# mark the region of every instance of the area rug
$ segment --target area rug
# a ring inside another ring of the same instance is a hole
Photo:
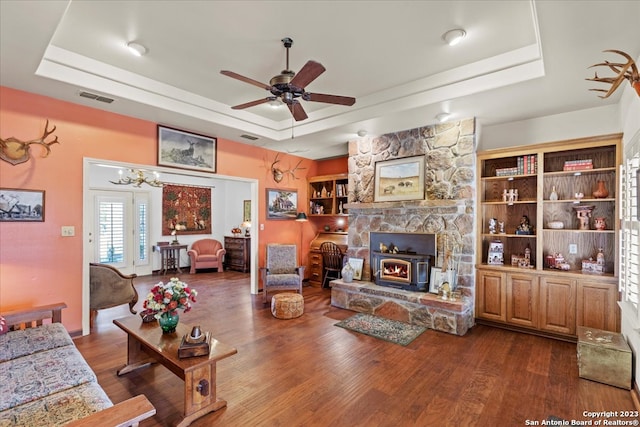
[[[428,328],[388,319],[364,313],[359,313],[334,325],[340,327],[356,332],[364,334],[393,343],[405,346],[409,344]]]

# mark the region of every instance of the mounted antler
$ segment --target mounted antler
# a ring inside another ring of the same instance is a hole
[[[617,74],[615,77],[598,77],[597,71],[594,78],[586,79],[584,80],[606,83],[613,85],[608,91],[603,89],[590,89],[590,91],[603,92],[606,94],[600,97],[604,99],[610,96],[620,85],[625,80],[627,79],[640,97],[640,75],[634,60],[629,55],[622,51],[616,50],[606,50],[602,52],[610,52],[619,54],[627,59],[627,63],[612,63],[606,60],[602,63],[595,64],[588,68],[600,66],[606,66]]]
[[[280,162],[278,158],[279,154],[278,152],[271,166],[271,170],[273,175],[273,178],[276,183],[280,183],[283,179],[285,174],[290,174],[294,179],[298,179],[295,175],[295,170],[302,170],[307,169],[298,167],[302,163],[302,158],[293,169],[286,170],[282,170],[276,167],[276,164]]]
[[[51,150],[50,146],[54,144],[59,144],[58,138],[56,135],[54,140],[50,142],[45,142],[45,139],[56,130],[56,125],[50,130],[48,130],[49,121],[47,119],[43,135],[38,139],[27,141],[21,141],[13,137],[6,139],[0,139],[0,159],[4,160],[13,165],[16,165],[30,160],[30,144],[37,144],[43,146],[46,150],[42,157],[46,157],[50,154]]]

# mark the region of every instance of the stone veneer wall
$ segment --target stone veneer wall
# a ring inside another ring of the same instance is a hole
[[[437,234],[438,259],[435,265],[442,266],[445,245],[454,251],[454,265],[457,271],[457,289],[473,303],[475,296],[474,250],[475,246],[474,228],[475,182],[475,118],[429,126],[373,137],[367,137],[349,142],[349,201],[348,256],[364,258],[363,280],[370,280],[369,249],[369,232],[416,232]],[[374,202],[374,184],[375,162],[407,157],[425,155],[425,200],[389,202]]]

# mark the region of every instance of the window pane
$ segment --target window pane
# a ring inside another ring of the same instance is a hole
[[[147,206],[145,203],[140,203],[138,206],[138,226],[139,234],[138,232],[139,244],[139,260],[143,261],[147,260],[148,248],[147,208]]]
[[[99,263],[108,263],[123,262],[124,258],[124,204],[121,202],[100,202],[99,205]]]

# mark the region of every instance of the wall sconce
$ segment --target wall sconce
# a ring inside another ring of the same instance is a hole
[[[124,177],[123,174],[123,169],[118,171],[120,177],[118,181],[108,181],[114,184],[121,185],[133,185],[139,188],[142,184],[146,184],[153,187],[163,187],[164,183],[159,180],[159,174],[153,171],[154,177],[153,179],[148,178],[145,174],[143,170],[137,169],[129,169],[131,175]]]

